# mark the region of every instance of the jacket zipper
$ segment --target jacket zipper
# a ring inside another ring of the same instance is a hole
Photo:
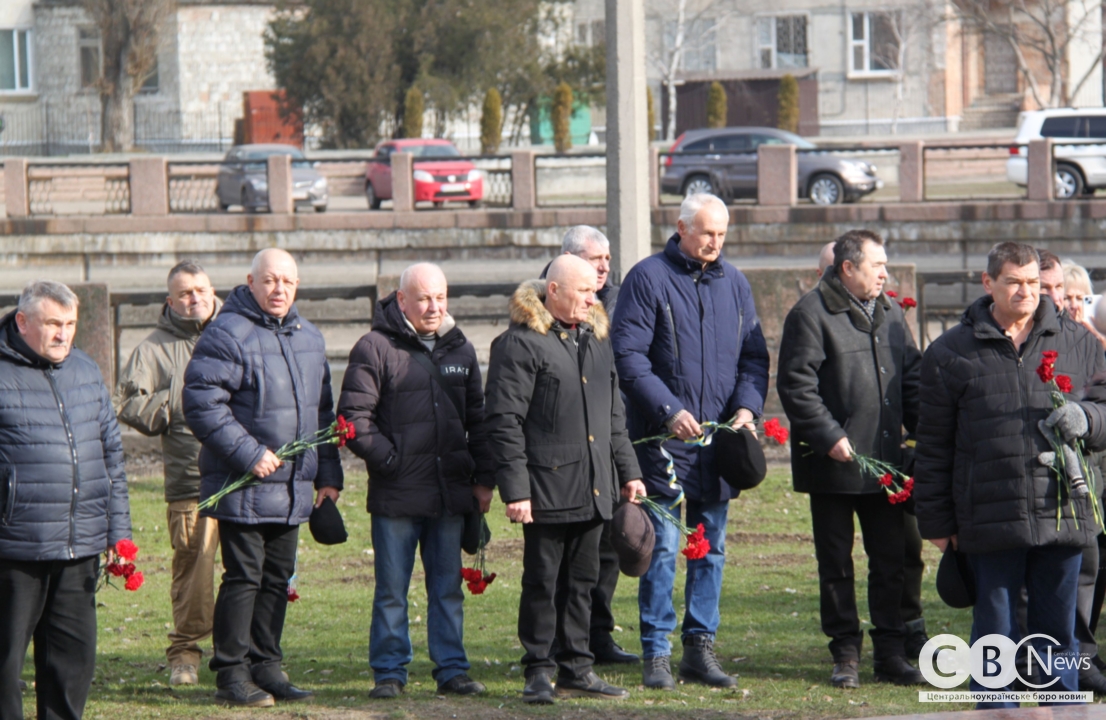
[[[1017,362],[1017,370],[1020,400],[1023,418],[1023,427],[1027,428],[1030,434],[1035,430],[1029,427],[1030,423],[1028,402],[1028,390],[1025,384],[1023,355],[1019,352],[1011,339],[1010,344],[1014,352]],[[1033,545],[1037,545],[1039,541],[1039,535],[1033,507],[1034,503],[1033,492],[1034,485],[1032,475],[1024,476],[1024,467],[1023,474],[1026,482],[1027,494],[1026,498],[1028,523]],[[1023,434],[1023,444],[1032,457],[1034,453],[1031,437]],[[1023,349],[1029,345],[1028,338]]]
[[[68,417],[65,411],[63,402],[54,377],[52,368],[45,371],[49,381],[69,443],[73,469],[71,491],[71,501],[69,521],[69,535],[68,552],[71,560],[75,557],[74,549],[75,535],[75,520],[79,481],[79,461],[76,447]],[[110,515],[110,492],[109,495],[109,506],[108,511]]]
[[[679,352],[677,338],[677,333],[672,310],[670,304],[666,302],[665,308],[670,327],[670,332],[672,339],[674,357],[677,362],[679,361]]]

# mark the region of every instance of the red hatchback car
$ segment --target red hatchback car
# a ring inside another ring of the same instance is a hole
[[[447,201],[463,201],[474,207],[479,205],[483,197],[483,173],[471,162],[464,159],[451,141],[443,139],[401,139],[381,142],[376,148],[375,153],[366,170],[365,190],[370,209],[378,209],[382,201],[392,199],[393,191],[391,155],[397,152],[405,152],[413,155],[414,202],[429,201],[438,206]]]

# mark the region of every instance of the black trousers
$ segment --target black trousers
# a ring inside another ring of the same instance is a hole
[[[0,560],[0,720],[23,720],[23,700],[18,684],[28,646],[34,640],[35,686],[38,719],[43,720],[76,720],[82,716],[94,674],[97,630],[95,596],[99,556],[68,561],[27,562]]]
[[[603,523],[598,550],[599,565],[598,580],[591,593],[590,646],[594,650],[612,642],[615,622],[611,606],[620,573],[618,556],[611,542],[611,523],[607,521]]]
[[[903,597],[905,542],[904,515],[901,505],[890,505],[884,492],[856,495],[811,493],[810,498],[814,540],[819,575],[821,622],[823,631],[830,639],[829,648],[835,661],[859,660],[863,637],[857,610],[852,552],[855,529],[852,515],[859,517],[865,552],[868,557],[868,601],[874,654],[877,661],[897,655],[902,657],[905,628],[901,610]]]
[[[581,677],[591,670],[595,658],[589,648],[591,613],[591,592],[598,579],[599,567],[599,542],[603,527],[603,520],[597,516],[592,520],[584,522],[551,524],[527,524],[523,526],[524,542],[524,556],[518,627],[520,641],[525,651],[522,661],[527,677],[539,672],[549,673],[556,667],[561,677]],[[555,641],[558,649],[555,657],[550,656]]]
[[[280,644],[287,605],[287,587],[295,568],[298,526],[279,524],[246,525],[219,520],[219,532],[224,571],[215,606],[213,629],[214,654],[208,667],[217,673],[216,684],[221,688],[235,682],[252,680],[260,684],[280,683],[282,654]]]
[[[1101,576],[1100,567],[1101,557],[1099,542],[1082,550],[1081,566],[1078,580],[1075,631],[1075,637],[1079,642],[1081,656],[1092,657],[1098,655],[1098,650],[1095,635],[1098,617],[1102,602],[1102,595],[1097,595],[1096,591],[1100,590],[1098,580]],[[1099,534],[1100,539],[1104,536]]]
[[[904,579],[901,609],[904,622],[916,620],[924,616],[921,601],[922,583],[925,567],[922,557],[923,543],[915,515],[904,512],[905,547],[904,564]]]

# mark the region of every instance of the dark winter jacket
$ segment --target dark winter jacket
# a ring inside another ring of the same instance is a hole
[[[1044,350],[1058,351],[1055,373],[1070,376],[1077,395],[1067,398],[1072,403],[1092,376],[1106,369],[1102,347],[1084,327],[1058,315],[1050,299],[1042,295],[1031,332],[1019,351],[990,313],[991,297],[985,296],[968,307],[959,324],[928,347],[922,362],[915,476],[916,514],[923,538],[943,538],[958,534],[959,549],[972,554],[1042,546],[1089,546],[1100,530],[1093,522],[1088,500],[1073,501],[1078,514],[1078,528],[1064,483],[1059,488],[1054,474],[1038,462],[1037,454],[1052,449],[1037,427],[1053,410],[1049,389],[1035,374]],[[1092,399],[1080,402],[1092,423],[1086,446],[1093,451],[1106,447],[1106,406]],[[1061,520],[1057,525],[1059,493]]]
[[[912,433],[916,429],[918,410],[918,387],[921,357],[899,306],[880,294],[871,320],[851,298],[832,267],[827,269],[816,289],[802,297],[786,316],[780,345],[777,390],[790,423],[792,448],[791,459],[794,487],[797,492],[861,494],[883,492],[875,477],[861,474],[855,462],[841,463],[829,458],[828,453],[841,438],[847,437],[855,451],[902,467],[902,426]]]
[[[403,315],[394,292],[376,305],[371,332],[363,336],[351,351],[337,411],[355,425],[357,436],[347,446],[366,462],[369,474],[368,512],[391,517],[438,517],[444,513],[461,514],[476,509],[472,488],[474,476],[482,484],[494,488],[494,462],[489,454],[484,427],[485,413],[481,374],[475,349],[449,317],[431,353],[427,350]],[[454,395],[448,398],[438,382],[412,357],[413,353],[429,357]]]
[[[86,558],[98,555],[122,539],[131,537],[128,492],[119,427],[98,365],[80,349],[73,348],[66,359],[55,366],[31,351],[16,328],[14,311],[0,319],[0,559],[20,561],[53,561]]]
[[[288,442],[309,437],[335,420],[329,372],[323,337],[311,323],[299,317],[294,305],[283,321],[263,312],[245,284],[232,290],[219,315],[207,327],[196,346],[186,371],[183,399],[186,421],[200,443],[201,499],[208,498],[227,483],[252,470],[267,449],[275,451]],[[274,523],[298,524],[308,521],[313,505],[313,486],[342,488],[342,473],[336,446],[327,444],[301,454],[253,486],[232,493],[204,515],[243,524]]]
[[[160,436],[163,456],[165,498],[167,502],[196,499],[199,495],[200,475],[198,466],[199,442],[194,438],[185,421],[182,400],[185,371],[195,345],[207,322],[178,316],[166,303],[155,330],[137,346],[119,377],[113,400],[119,420],[147,436]],[[215,313],[222,303],[216,298]]]
[[[544,306],[544,282],[530,281],[521,285],[510,301],[511,326],[492,342],[487,391],[487,413],[493,454],[497,461],[496,482],[504,503],[530,499],[535,523],[562,523],[591,520],[597,515],[609,520],[619,487],[642,476],[625,428],[625,418],[609,336],[609,321],[601,305],[593,305],[587,322],[572,330],[555,320]]]
[[[743,407],[760,416],[767,391],[769,358],[749,283],[742,273],[722,259],[702,268],[702,263],[688,258],[679,248],[679,235],[669,239],[665,250],[636,264],[622,283],[611,334],[621,386],[628,399],[628,429],[632,440],[668,432],[664,422],[684,408],[698,421],[728,421]],[[672,440],[664,446],[675,458],[675,472],[688,498],[705,502],[726,501],[738,493],[722,480],[714,462],[714,446],[700,448]],[[666,463],[656,442],[635,446],[649,493],[673,497],[678,492],[668,486]]]

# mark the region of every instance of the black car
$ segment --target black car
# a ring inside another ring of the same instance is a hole
[[[818,149],[817,145],[795,134],[774,128],[760,127],[733,127],[729,128],[691,130],[681,134],[665,159],[660,180],[662,193],[685,195],[706,192],[728,199],[757,198],[757,148],[763,144],[792,144],[800,151]],[[799,198],[809,198],[814,204],[825,205],[856,201],[882,187],[883,183],[876,175],[876,167],[866,161],[844,158],[826,153],[799,152],[797,156]]]

